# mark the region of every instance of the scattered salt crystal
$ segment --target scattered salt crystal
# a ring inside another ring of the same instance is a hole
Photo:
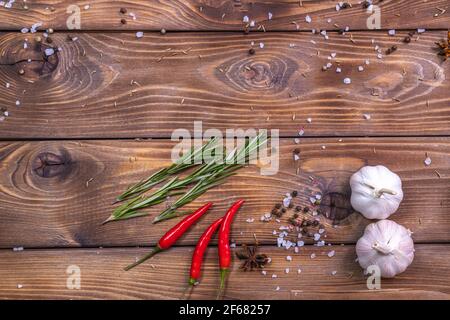
[[[334,52],[332,54],[331,52],[331,57],[334,58],[335,58],[337,54]]]
[[[286,274],[288,274],[290,270],[290,268],[286,268],[285,271]]]
[[[265,43],[260,42],[259,45],[260,48],[263,49],[265,45],[263,44]]]
[[[341,7],[339,4],[336,4],[335,9],[336,11],[340,11]]]
[[[427,29],[420,28],[416,30],[418,31],[416,32],[420,33],[424,33],[426,30]]]
[[[305,132],[304,128],[300,129],[298,133],[299,136],[303,136]],[[311,118],[308,118],[307,121],[310,123],[312,121]],[[311,121],[308,121],[308,119],[310,119]]]
[[[243,23],[248,23],[249,21],[249,17],[248,16],[244,16],[243,19]]]
[[[371,64],[370,63],[370,62],[367,58],[365,61],[366,66],[367,65]]]
[[[253,218],[249,218],[245,221],[248,223],[250,223],[254,222],[255,219]]]
[[[17,287],[19,289],[23,288],[23,285],[22,284],[18,284]]]
[[[277,278],[277,275],[276,274],[272,274],[272,278]]]
[[[11,86],[9,82],[8,82],[5,84],[6,88],[10,88],[10,86]]]
[[[295,253],[299,253],[299,248],[297,247],[295,247],[294,250]]]
[[[299,161],[300,159],[299,155],[298,154],[294,154],[294,161]]]
[[[378,53],[377,56],[378,59],[382,59],[383,57],[381,53]]]
[[[319,229],[318,232],[319,234],[323,234],[325,231],[325,229]]]
[[[280,290],[280,287],[278,285],[275,290],[278,291]]]
[[[22,103],[18,100],[16,100],[15,104],[17,105],[15,106],[20,106],[21,104]]]
[[[316,245],[316,246],[320,247],[325,246],[325,241],[323,240],[319,241],[318,241]]]
[[[310,256],[311,259],[314,259],[316,256],[315,252],[314,254],[313,252]]]
[[[329,69],[332,67],[332,63],[327,63],[326,68]]]
[[[230,246],[230,248],[236,248],[236,243],[231,243]]]
[[[351,84],[351,79],[349,78],[345,78],[344,80],[344,84],[348,84],[346,85]]]
[[[275,235],[277,235],[277,231],[275,230],[273,230],[272,234]]]
[[[256,21],[252,20],[249,25],[251,26],[249,27],[255,27],[255,22]]]
[[[329,258],[333,257],[335,255],[335,251],[333,250],[329,252],[327,253],[329,254],[327,254]]]
[[[25,249],[22,247],[14,247],[13,250],[15,252],[23,251]]]
[[[292,256],[289,256],[289,254],[286,258],[287,261],[292,261]]]
[[[132,12],[130,12],[129,15],[133,20],[136,20],[137,19],[136,15]]]
[[[88,5],[87,3],[84,7],[85,10],[88,10],[90,7],[89,3]]]
[[[268,19],[271,20],[273,16],[274,15],[270,12],[268,12]]]
[[[363,114],[364,119],[366,120],[370,120],[371,119],[371,115],[369,114]]]
[[[142,38],[144,34],[142,31],[138,31],[137,33],[136,31],[136,37],[138,38]]]
[[[364,67],[362,66],[358,66],[358,71],[360,72],[364,71]]]
[[[309,123],[312,123],[312,118],[308,118],[305,120]]]
[[[22,28],[21,30],[21,34],[22,32],[24,34],[29,32],[29,29],[27,28]]]
[[[317,241],[320,239],[321,235],[317,233],[315,233],[314,236],[314,240]]]
[[[299,138],[295,138],[294,141],[295,144],[299,144],[300,143],[300,139]]]
[[[430,166],[432,162],[431,158],[429,157],[428,157],[424,160],[424,164],[427,166]]]
[[[331,273],[333,276],[337,274],[337,271],[332,271]]]
[[[267,271],[263,270],[262,269],[261,274],[265,276],[266,274],[267,276]]]
[[[305,21],[308,23],[311,23],[312,21],[311,17],[308,15],[305,17]]]
[[[49,48],[45,49],[45,52],[46,56],[50,56],[54,54],[55,52],[53,48]]]
[[[390,30],[388,30],[388,34],[391,36],[394,36],[396,34],[396,30],[392,29]]]
[[[336,73],[341,73],[342,71],[343,70],[339,67],[336,68]]]
[[[298,270],[297,268],[297,273],[300,274],[301,274],[302,270],[299,268]]]
[[[304,241],[298,241],[297,244],[298,247],[300,247],[304,246],[305,242],[304,244]]]

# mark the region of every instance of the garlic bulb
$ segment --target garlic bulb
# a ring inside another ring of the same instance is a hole
[[[364,234],[357,242],[356,249],[359,264],[366,270],[370,266],[375,265],[379,267],[381,277],[390,278],[404,271],[412,263],[414,256],[414,244],[411,236],[411,232],[402,226],[390,220],[381,220],[366,227]]]
[[[362,168],[351,177],[350,184],[352,190],[351,199],[351,204],[353,208],[361,213],[365,217],[369,219],[386,219],[398,209],[399,205],[403,198],[402,183],[398,175],[394,173],[384,166],[379,165],[377,166],[366,166]]]

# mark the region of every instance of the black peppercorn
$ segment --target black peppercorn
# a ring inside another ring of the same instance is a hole
[[[121,25],[122,23],[123,25],[127,24],[127,23],[126,19],[121,19],[120,23],[121,21]]]
[[[281,208],[281,204],[279,203],[278,202],[275,206],[276,209],[280,209]]]
[[[256,52],[254,48],[250,48],[252,49],[249,49],[249,54],[252,55],[256,53]]]
[[[286,211],[285,207],[284,209],[283,207],[281,210],[282,213],[285,213]]]
[[[127,9],[125,8],[121,8],[120,11],[120,13],[125,14],[127,13]]]
[[[291,196],[293,197],[297,197],[298,193],[297,191],[292,191]]]
[[[296,212],[300,212],[301,211],[301,207],[300,206],[296,206],[295,210]]]

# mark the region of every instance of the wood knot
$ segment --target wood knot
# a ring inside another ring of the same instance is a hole
[[[339,221],[343,220],[352,214],[354,211],[351,205],[349,195],[338,192],[330,192],[323,195],[320,206],[320,210],[323,215],[327,218],[334,221]]]
[[[70,172],[71,168],[71,161],[69,156],[67,152],[63,152],[59,155],[49,152],[43,152],[36,156],[32,164],[32,169],[39,177],[46,178],[51,178],[57,176],[65,176]]]
[[[219,78],[227,84],[242,92],[264,91],[279,92],[285,90],[288,86],[289,80],[299,65],[287,57],[279,57],[268,54],[264,55],[262,53],[255,57],[249,57],[245,59],[233,59],[225,62],[217,69],[225,71],[219,75]]]

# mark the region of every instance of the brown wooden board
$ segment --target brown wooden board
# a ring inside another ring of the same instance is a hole
[[[327,41],[321,35],[282,33],[245,35],[230,33],[179,33],[167,35],[147,34],[138,40],[134,33],[88,33],[74,34],[76,41],[68,40],[66,34],[55,34],[51,45],[63,50],[44,62],[43,53],[48,46],[37,44],[33,36],[6,32],[0,36],[0,105],[8,110],[10,116],[0,123],[0,138],[17,139],[170,137],[174,129],[182,128],[192,129],[194,120],[203,120],[203,128],[278,128],[282,136],[295,136],[303,125],[307,136],[449,135],[450,131],[449,63],[443,63],[437,55],[435,42],[447,36],[447,32],[430,32],[413,37],[411,44],[400,43],[407,32],[399,32],[395,38],[379,32],[364,32],[351,35],[330,34]],[[332,53],[336,53],[331,70],[322,71]],[[396,44],[399,50],[390,55],[385,55],[385,50]],[[385,57],[378,60],[374,49],[377,44]],[[249,55],[249,49],[254,41],[257,54]],[[353,81],[350,85],[343,84],[346,77]],[[23,48],[25,39],[29,40],[28,50]],[[339,64],[343,73],[334,72]],[[363,72],[358,71],[359,66],[365,67]],[[264,43],[264,49],[259,48],[260,43]]]
[[[121,269],[152,248],[118,248],[116,249],[83,249],[25,250],[21,252],[13,252],[9,250],[0,250],[0,299],[180,299],[186,289],[192,248],[175,248],[154,257],[151,261],[127,273]],[[448,245],[416,245],[415,259],[407,271],[393,279],[381,279],[381,290],[368,290],[363,271],[355,261],[355,249],[353,245],[321,248],[310,246],[305,247],[297,254],[292,251],[271,247],[261,247],[259,252],[268,254],[272,259],[265,276],[258,271],[246,272],[239,270],[240,262],[234,258],[224,297],[228,299],[450,299],[450,249]],[[212,299],[216,297],[219,280],[216,248],[211,248],[207,251],[201,282],[189,297],[197,299]],[[81,276],[80,289],[68,289],[66,284],[72,285],[76,284],[69,277],[78,266]],[[329,258],[327,254],[335,249],[335,257]],[[292,256],[291,263],[286,260],[287,254]],[[316,258],[311,259],[311,253],[316,254]],[[271,278],[274,273],[278,278]],[[298,275],[298,267],[302,271]]]
[[[262,244],[276,244],[276,238],[272,231],[286,225],[293,212],[285,214],[280,223],[259,221],[262,215],[271,211],[275,204],[281,202],[286,193],[296,190],[300,193],[293,203],[302,207],[310,205],[310,196],[323,193],[323,205],[320,209],[325,215],[330,212],[330,194],[334,205],[332,213],[338,226],[333,228],[333,220],[320,216],[327,229],[327,241],[335,243],[354,243],[362,234],[364,228],[369,222],[357,213],[353,213],[348,202],[350,192],[348,183],[350,176],[362,166],[383,164],[400,175],[403,181],[404,199],[398,211],[390,218],[413,230],[415,242],[448,242],[450,225],[450,138],[344,138],[341,142],[338,138],[318,139],[306,138],[297,145],[292,139],[282,139],[280,149],[280,171],[275,176],[261,176],[258,167],[252,166],[244,169],[224,184],[211,190],[186,208],[191,210],[208,201],[215,201],[215,207],[178,242],[182,245],[193,245],[206,226],[222,215],[235,200],[242,198],[247,201],[233,225],[231,238],[238,243],[252,243],[254,233]],[[151,225],[152,218],[163,209],[164,205],[147,210],[151,216],[101,225],[114,208],[111,204],[117,195],[129,185],[170,164],[171,149],[177,143],[166,140],[130,141],[72,141],[2,142],[0,150],[0,247],[7,248],[18,246],[33,247],[124,246],[153,245],[175,221]],[[300,162],[293,161],[293,151],[297,147],[300,151]],[[428,168],[424,163],[427,153],[433,163]],[[246,219],[255,219],[250,224]]]
[[[69,5],[79,6],[82,30],[159,30],[163,29],[170,30],[242,30],[248,23],[243,23],[243,17],[247,16],[256,23],[252,30],[263,30],[261,24],[266,31],[281,30],[309,30],[313,28],[326,29],[341,29],[347,26],[353,29],[367,29],[367,20],[371,15],[358,0],[345,1],[353,6],[336,12],[337,1],[305,1],[232,0],[209,1],[191,0],[161,1],[152,0],[118,1],[99,0],[90,2],[63,0],[38,0],[25,2],[16,1],[11,9],[0,8],[0,30],[19,30],[39,22],[43,23],[42,28],[53,28],[58,31],[72,28],[71,19],[74,10]],[[387,29],[448,28],[450,5],[448,0],[419,1],[397,0],[373,1],[380,9],[380,28]],[[307,23],[305,18],[308,14],[313,22]],[[121,8],[128,10],[125,14],[120,13]],[[131,17],[129,13],[135,13],[136,21]],[[121,24],[121,19],[126,19],[126,24]],[[269,13],[273,14],[269,21]]]

